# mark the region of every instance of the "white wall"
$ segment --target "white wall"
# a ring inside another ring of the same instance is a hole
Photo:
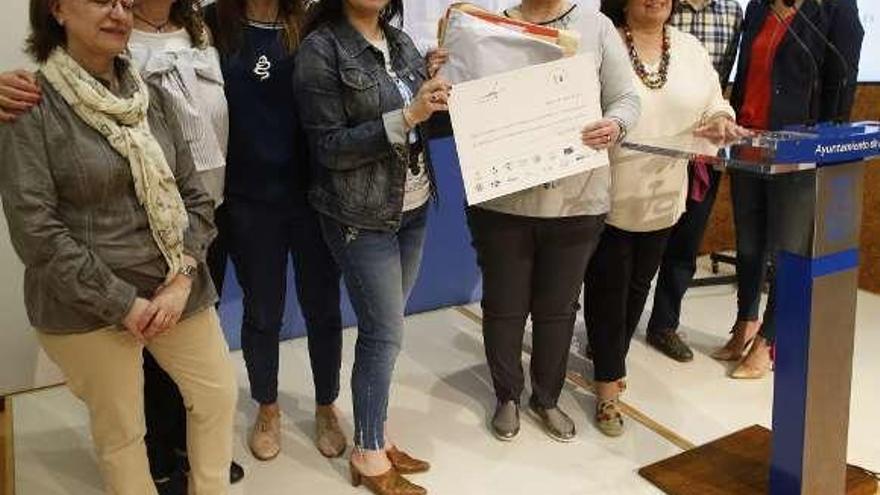
[[[19,66],[28,62],[23,52],[24,39],[28,29],[27,20],[28,0],[4,0],[2,10],[0,14],[0,35],[2,39],[0,43],[0,68],[5,69],[11,66]]]
[[[5,217],[0,216],[0,396],[10,393],[53,384],[60,382],[60,375],[40,351],[26,317],[23,305],[21,264],[10,246]],[[22,50],[24,38],[27,31],[27,14],[28,0],[3,0],[3,6],[0,15],[0,70],[31,66]]]

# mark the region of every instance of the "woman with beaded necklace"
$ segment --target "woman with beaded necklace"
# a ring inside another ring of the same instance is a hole
[[[643,311],[651,282],[659,267],[669,233],[685,209],[688,179],[686,161],[628,151],[617,147],[611,151],[612,188],[611,209],[602,238],[585,276],[585,316],[594,358],[594,373],[598,398],[596,420],[598,428],[609,437],[623,434],[623,421],[617,400],[625,387],[625,360],[630,342]],[[629,130],[627,139],[633,141],[672,136],[696,134],[715,139],[725,139],[745,133],[736,125],[734,111],[723,97],[715,70],[703,45],[695,38],[668,25],[675,0],[602,0],[601,11],[613,21],[627,45],[635,84],[642,101],[642,113],[639,122]]]

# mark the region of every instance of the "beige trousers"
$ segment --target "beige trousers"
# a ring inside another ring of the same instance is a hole
[[[88,407],[94,444],[107,495],[157,495],[150,473],[144,438],[145,432],[142,356],[143,347],[129,333],[112,327],[83,334],[56,335],[38,332],[39,341],[49,356],[63,370],[69,389]],[[187,410],[187,442],[191,471],[188,490],[191,495],[224,495],[228,493],[229,467],[232,456],[233,423],[237,396],[237,385],[227,346],[215,310],[211,308],[180,322],[175,328],[148,342],[146,347],[179,387]]]

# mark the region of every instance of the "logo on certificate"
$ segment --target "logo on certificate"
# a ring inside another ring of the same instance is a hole
[[[558,68],[551,72],[551,79],[553,83],[557,85],[561,85],[565,84],[568,80],[568,75],[567,71],[563,68]]]

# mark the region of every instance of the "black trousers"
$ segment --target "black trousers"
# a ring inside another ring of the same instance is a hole
[[[521,360],[526,319],[531,314],[533,327],[533,347],[531,361],[532,402],[543,408],[555,407],[564,384],[583,272],[599,240],[604,224],[604,216],[587,216],[547,219],[507,215],[472,207],[468,212],[469,224],[483,277],[483,329],[485,350],[497,398],[500,402],[519,401],[524,388],[524,375]]]
[[[589,339],[593,354],[595,381],[614,382],[627,376],[625,362],[631,341],[644,309],[652,280],[660,265],[671,229],[652,232],[630,232],[607,225],[595,254],[591,260],[586,272],[585,283],[585,317]]]
[[[331,405],[338,396],[342,349],[342,328],[340,306],[340,271],[324,241],[317,215],[307,204],[279,205],[229,197],[226,202],[229,226],[229,250],[243,294],[244,312],[241,330],[242,348],[249,378],[252,398],[260,404],[272,404],[277,401],[279,360],[279,340],[285,305],[288,262],[292,254],[298,298],[306,324],[309,350],[317,404]]]
[[[679,327],[682,301],[695,275],[697,266],[696,262],[709,219],[715,202],[722,174],[713,170],[710,173],[710,187],[701,203],[688,199],[686,211],[672,231],[660,267],[655,291],[651,317],[647,328],[648,332],[676,331]]]

